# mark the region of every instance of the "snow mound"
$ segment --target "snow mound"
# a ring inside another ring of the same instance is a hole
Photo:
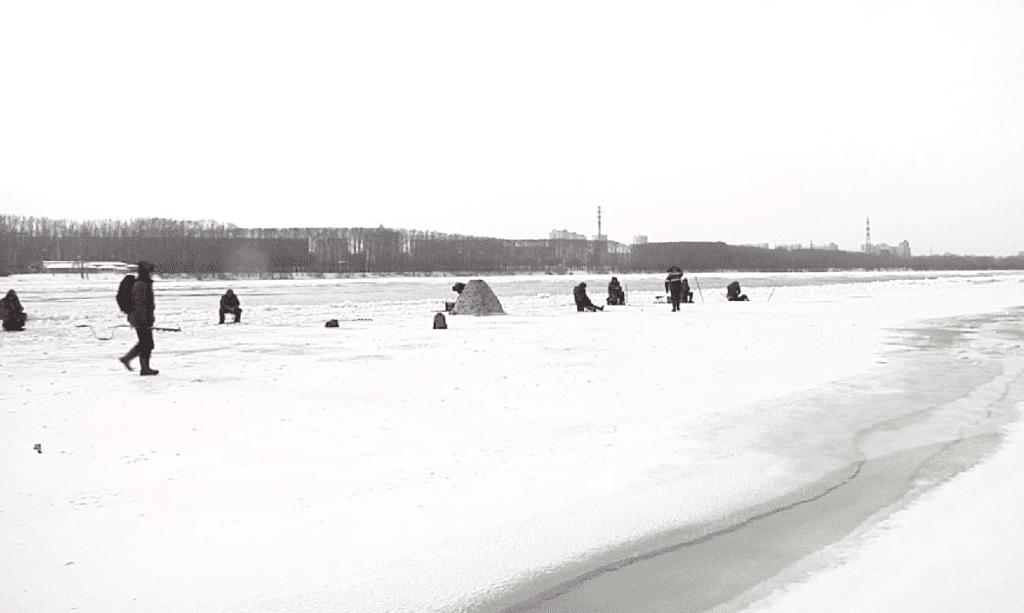
[[[501,315],[505,314],[500,302],[487,283],[479,279],[468,282],[456,301],[455,305],[452,310],[452,314],[487,315]]]

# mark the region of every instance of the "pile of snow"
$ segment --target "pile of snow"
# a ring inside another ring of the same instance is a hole
[[[458,297],[452,310],[452,314],[463,314],[480,316],[485,315],[504,315],[505,313],[499,300],[484,280],[475,279],[468,282]]]

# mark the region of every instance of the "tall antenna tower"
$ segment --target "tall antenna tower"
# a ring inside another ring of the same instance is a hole
[[[600,241],[602,237],[601,218],[601,208],[599,205],[597,208],[597,214],[598,230],[597,237]]]
[[[866,223],[866,227],[865,252],[871,252],[871,241],[870,224],[870,220],[871,219],[867,218]]]

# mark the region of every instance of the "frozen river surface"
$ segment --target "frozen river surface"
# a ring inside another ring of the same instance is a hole
[[[116,360],[135,340],[113,303],[118,277],[17,276],[2,280],[17,290],[31,318],[26,332],[0,336],[0,611],[362,611],[563,610],[552,594],[573,592],[587,574],[734,527],[843,483],[852,467],[891,457],[922,457],[910,483],[879,508],[943,482],[996,448],[1006,427],[1018,419],[1024,275],[1004,273],[701,275],[698,302],[675,314],[656,302],[661,275],[622,275],[630,305],[579,315],[571,304],[571,286],[586,279],[596,302],[608,277],[532,276],[487,278],[509,315],[502,317],[448,317],[449,330],[430,329],[456,278],[255,281],[156,280],[157,324],[183,330],[156,334],[155,379],[129,375]],[[701,602],[745,607],[778,571],[761,564]],[[243,302],[244,324],[217,326],[217,298],[230,284]],[[751,303],[725,303],[724,285],[738,277]],[[954,459],[921,453],[968,441]],[[338,330],[322,327],[330,317],[342,321]],[[114,339],[99,341],[83,323]]]

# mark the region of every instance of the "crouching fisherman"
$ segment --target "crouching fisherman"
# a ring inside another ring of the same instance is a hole
[[[152,351],[155,347],[153,339],[153,332],[151,328],[155,322],[155,308],[152,275],[156,267],[151,262],[143,261],[138,263],[138,275],[131,289],[132,312],[128,316],[128,320],[135,329],[138,337],[138,342],[129,352],[119,359],[126,369],[132,370],[130,363],[135,357],[139,358],[141,366],[140,375],[145,376],[157,375],[159,371],[150,368],[150,359]]]
[[[594,305],[586,292],[586,282],[582,282],[573,289],[573,293],[577,309],[578,312],[603,310],[603,307]]]
[[[4,298],[0,299],[0,320],[2,320],[2,326],[4,331],[23,331],[27,320],[27,316],[14,289],[10,289],[7,293]]]
[[[608,292],[607,305],[625,305],[625,294],[621,285],[616,277],[612,277],[608,287]]]
[[[683,303],[693,303],[693,293],[690,289],[687,278],[683,277],[681,280],[681,298]]]
[[[219,321],[220,325],[225,323],[225,315],[231,313],[234,318],[234,323],[239,323],[241,318],[242,310],[240,307],[240,302],[238,298],[234,293],[232,289],[228,289],[224,295],[220,298]]]
[[[744,294],[741,294],[740,284],[736,281],[734,281],[727,286],[727,301],[749,301],[748,297]]]

